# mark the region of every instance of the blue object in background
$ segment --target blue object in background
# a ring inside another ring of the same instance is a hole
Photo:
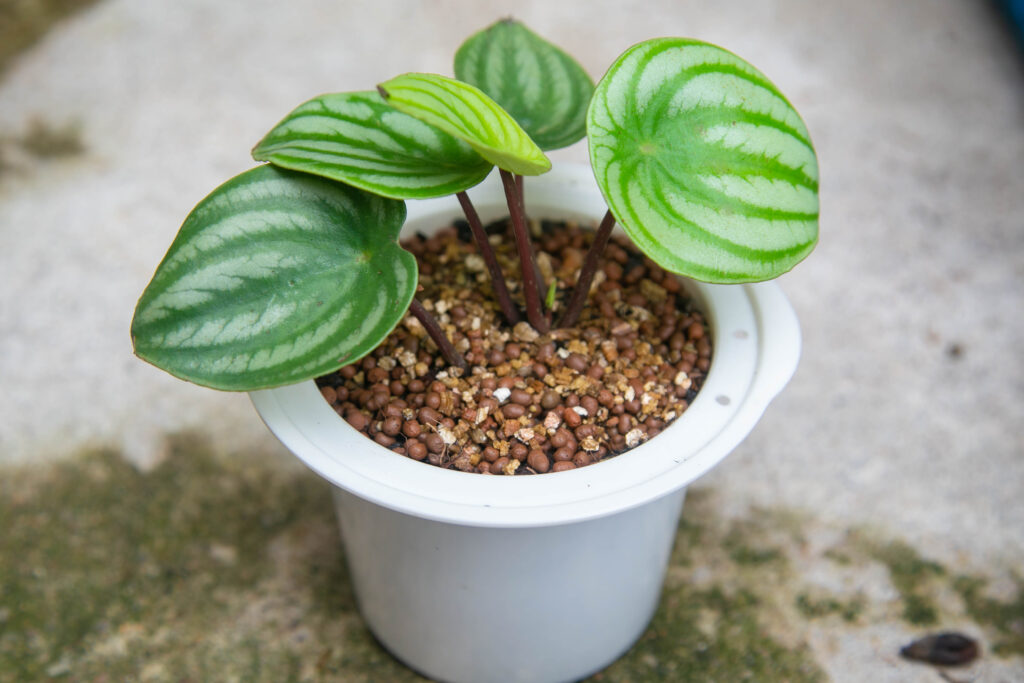
[[[1018,40],[1020,46],[1024,49],[1024,0],[999,0],[998,4],[1000,5],[1005,16],[1010,22],[1012,31]]]

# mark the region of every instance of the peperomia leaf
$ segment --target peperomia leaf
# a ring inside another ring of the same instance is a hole
[[[377,92],[351,92],[322,95],[299,106],[274,128],[253,150],[253,157],[282,167],[332,178],[383,196],[399,199],[420,199],[450,195],[473,187],[487,176],[493,166],[466,143],[386,104]]]
[[[708,282],[729,283],[767,280],[787,271],[811,252],[818,238],[818,162],[805,126],[792,106],[766,77],[742,59],[719,47],[689,39],[665,38],[644,42],[629,49],[616,61],[598,85],[588,113],[589,148],[596,179],[613,213],[636,244],[652,259],[668,270]]]
[[[372,350],[405,315],[418,280],[415,258],[398,246],[397,237],[406,215],[404,203],[309,175],[262,166],[233,178],[213,191],[189,214],[137,306],[132,324],[133,343],[137,356],[181,378],[216,389],[251,390],[293,383],[316,377],[357,359]]]
[[[457,78],[481,89],[512,115],[538,146],[547,151],[567,146],[583,138],[586,133],[586,111],[595,87],[587,72],[571,56],[534,33],[515,19],[504,19],[475,34],[465,41],[455,54],[454,69]]]
[[[379,85],[378,90],[388,103],[397,109],[439,128],[471,145],[481,156],[501,168],[520,175],[538,175],[550,170],[551,164],[543,152],[507,112],[492,99],[475,87],[459,81],[434,74],[407,73]]]

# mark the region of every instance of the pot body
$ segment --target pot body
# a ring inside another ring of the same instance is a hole
[[[253,402],[266,424],[293,453],[335,486],[335,502],[357,601],[369,628],[392,653],[410,667],[439,680],[465,683],[575,681],[606,666],[627,650],[643,632],[656,607],[687,485],[717,464],[742,441],[796,369],[801,337],[793,310],[775,283],[723,286],[684,282],[711,324],[714,356],[702,390],[687,411],[656,437],[622,456],[574,470],[529,477],[491,477],[431,467],[388,451],[354,430],[327,405],[313,382],[252,393]],[[587,166],[558,169],[527,183],[527,207],[537,216],[598,221],[606,209]],[[453,198],[410,203],[405,231],[427,231],[444,226],[461,214]],[[494,175],[470,193],[484,222],[507,215],[500,183]]]
[[[335,489],[336,507],[357,602],[367,625],[389,651],[413,669],[438,680],[481,683],[512,683],[540,681],[574,681],[602,669],[627,651],[644,631],[656,609],[685,492],[678,491],[646,505],[594,520],[536,528],[493,528],[460,526],[406,515],[369,502],[342,489]]]

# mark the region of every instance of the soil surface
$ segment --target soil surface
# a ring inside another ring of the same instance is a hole
[[[492,293],[489,275],[466,226],[459,224],[429,237],[418,235],[402,245],[417,256],[420,267],[420,299],[470,365],[467,371],[448,365],[420,322],[410,314],[372,354],[318,381],[323,396],[350,424],[380,444],[406,456],[442,467],[491,474],[536,474],[579,468],[624,452],[654,436],[687,408],[698,392],[710,364],[711,342],[705,319],[676,279],[640,253],[625,240],[612,239],[602,256],[586,308],[576,325],[540,334],[525,321],[505,321]],[[556,320],[574,285],[594,233],[575,223],[533,223],[540,278],[555,288],[549,316]],[[521,293],[516,252],[505,220],[489,225],[487,231],[513,296]]]

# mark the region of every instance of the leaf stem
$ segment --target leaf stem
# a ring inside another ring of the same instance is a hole
[[[599,259],[606,246],[615,223],[615,219],[612,212],[608,209],[595,234],[593,243],[587,253],[576,284],[565,311],[558,323],[558,327],[571,327],[576,324],[588,297],[591,284],[596,273]]]
[[[514,326],[519,320],[519,314],[510,296],[505,280],[478,214],[465,191],[456,194],[466,217],[480,253],[488,269],[497,301],[508,323]]]
[[[464,371],[468,370],[468,364],[461,354],[457,351],[432,314],[425,309],[418,299],[414,298],[410,305],[409,310],[420,322],[438,347],[446,361],[451,365],[459,367]]]
[[[540,333],[546,333],[550,326],[544,315],[537,274],[538,270],[531,245],[528,229],[520,199],[519,189],[514,177],[510,172],[499,168],[505,192],[520,262],[527,318],[531,326]]]

